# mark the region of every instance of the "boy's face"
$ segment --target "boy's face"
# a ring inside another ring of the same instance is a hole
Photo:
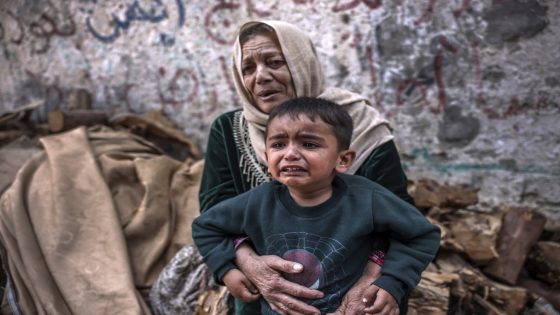
[[[331,127],[319,118],[315,118],[315,122],[311,121],[305,114],[300,114],[298,118],[293,119],[288,115],[275,117],[269,124],[266,142],[266,151],[269,171],[274,178],[289,187],[290,191],[294,190],[303,193],[311,193],[327,189],[330,193],[332,180],[336,171],[345,172],[352,162],[354,157],[354,151],[344,150],[339,152],[337,140]]]

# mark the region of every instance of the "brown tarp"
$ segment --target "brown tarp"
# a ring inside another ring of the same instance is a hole
[[[0,198],[0,239],[3,250],[3,262],[15,290],[19,306],[23,314],[96,314],[151,314],[146,299],[148,291],[162,269],[180,248],[192,242],[190,224],[198,212],[198,188],[203,160],[180,162],[164,155],[159,149],[140,138],[123,131],[117,131],[104,127],[82,128],[40,139],[44,150],[23,166],[12,185]]]

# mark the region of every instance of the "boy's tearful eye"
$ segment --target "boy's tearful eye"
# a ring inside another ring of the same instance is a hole
[[[305,142],[304,144],[303,142],[303,147],[307,149],[314,149],[320,147],[319,144],[311,142]]]
[[[270,148],[272,149],[276,149],[277,150],[282,148],[286,146],[285,145],[283,142],[274,142],[270,144]]]

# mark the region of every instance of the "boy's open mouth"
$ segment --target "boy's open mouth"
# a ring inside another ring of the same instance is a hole
[[[307,171],[303,168],[299,167],[283,167],[285,168],[281,168],[281,173],[288,174],[294,174],[299,173],[297,174]]]

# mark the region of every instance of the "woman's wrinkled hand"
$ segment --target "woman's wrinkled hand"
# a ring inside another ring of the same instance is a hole
[[[373,262],[369,261],[361,277],[347,293],[344,297],[340,306],[335,312],[329,315],[363,315],[366,306],[363,301],[364,293],[371,285],[371,283],[379,277],[381,273],[381,267]]]
[[[280,273],[300,273],[304,267],[300,264],[285,260],[275,256],[258,256],[249,245],[243,244],[236,250],[236,263],[239,268],[256,287],[261,295],[268,303],[273,310],[283,315],[300,314],[310,315],[321,314],[318,309],[305,303],[300,299],[315,299],[323,297],[323,293],[289,281],[284,279]]]

